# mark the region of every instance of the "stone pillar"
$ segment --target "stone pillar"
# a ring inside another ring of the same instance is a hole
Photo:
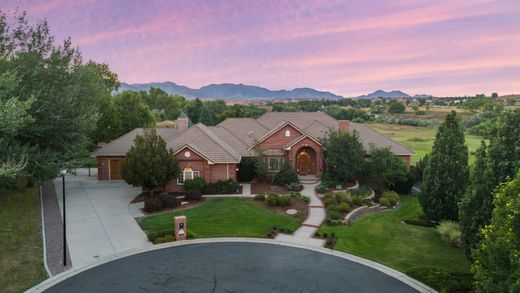
[[[175,237],[176,241],[184,240],[187,239],[187,220],[186,216],[177,216],[175,217],[174,218],[174,229]]]

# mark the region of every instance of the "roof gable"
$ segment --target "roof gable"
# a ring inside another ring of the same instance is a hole
[[[265,136],[263,136],[251,146],[248,148],[250,149],[257,145],[266,140],[270,137],[277,133],[281,130],[287,126],[289,126],[300,133],[300,135],[304,135],[304,132],[297,127],[289,121],[281,121],[277,126],[268,132],[263,135]]]

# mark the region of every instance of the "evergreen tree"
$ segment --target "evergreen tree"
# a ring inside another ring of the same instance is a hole
[[[446,116],[445,120],[439,127],[431,154],[424,172],[422,190],[419,196],[419,201],[427,218],[434,221],[447,220],[458,220],[458,203],[461,197],[464,193],[467,187],[469,174],[468,167],[468,152],[464,137],[464,132],[454,111]]]
[[[487,146],[483,140],[481,146],[476,152],[476,160],[473,166],[470,179],[470,184],[459,205],[459,217],[460,221],[459,225],[461,230],[461,245],[467,257],[470,257],[472,249],[477,245],[481,238],[480,230],[489,222],[493,206],[492,203],[493,199],[492,192],[496,184],[494,179],[490,173],[487,156]]]
[[[363,147],[359,139],[359,135],[355,132],[351,134],[338,130],[330,130],[322,140],[322,144],[324,152],[325,170],[325,175],[326,179],[338,182],[350,182],[354,181],[359,172],[363,170],[365,166],[364,156],[365,154]]]
[[[199,123],[201,123],[207,126],[214,126],[215,124],[215,118],[213,113],[209,107],[205,104],[203,104],[200,110],[199,116]]]
[[[494,188],[509,177],[514,176],[520,167],[520,110],[503,112],[499,117],[496,124],[496,129],[490,139],[490,143],[486,153],[486,148],[484,144],[477,152],[477,160],[474,167],[470,185],[467,192],[460,203],[461,237],[461,244],[467,256],[469,256],[472,248],[474,248],[481,239],[480,229],[490,222],[493,207],[492,203],[493,197],[492,193]]]
[[[121,169],[121,175],[126,182],[135,186],[141,186],[146,188],[152,190],[158,187],[164,188],[167,182],[178,176],[179,172],[178,162],[172,150],[167,150],[165,141],[157,134],[155,129],[145,129],[143,135],[137,135],[131,148],[126,155],[126,157]]]
[[[396,183],[402,182],[407,179],[407,170],[404,162],[391,152],[389,148],[380,148],[372,147],[370,154],[370,160],[367,165],[370,175],[371,181],[374,185],[375,190],[382,192],[386,189],[394,187]]]
[[[472,267],[476,282],[475,283],[477,292],[520,292],[520,179],[520,171],[513,181],[501,185],[496,193],[494,203],[495,207],[492,213],[491,223],[482,230],[483,235],[482,240],[473,254],[474,261]]]

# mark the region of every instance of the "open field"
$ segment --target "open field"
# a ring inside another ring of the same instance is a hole
[[[15,191],[0,189],[0,292],[20,292],[44,280],[47,276],[43,265],[42,242],[40,223],[40,202],[38,188],[28,188],[23,191]]]
[[[322,226],[318,232],[329,234],[333,232],[339,237],[334,249],[354,254],[383,264],[405,273],[412,268],[425,267],[441,269],[450,272],[470,273],[470,264],[466,259],[461,249],[452,247],[442,240],[439,234],[433,228],[404,224],[403,220],[416,217],[422,214],[421,208],[416,198],[409,196],[401,196],[402,206],[396,210],[382,212],[367,215],[357,220],[351,226]]]
[[[275,213],[260,206],[249,199],[225,198],[217,198],[195,207],[168,213],[146,217],[139,221],[139,224],[145,232],[152,232],[170,230],[174,229],[172,220],[174,216],[185,215],[190,220],[187,224],[188,230],[194,233],[196,238],[221,237],[229,236],[238,237],[266,237],[273,227],[295,230],[300,226],[299,222],[286,216]]]
[[[391,124],[373,123],[374,124],[369,124],[369,126],[386,135],[407,147],[415,153],[413,157],[412,163],[415,163],[431,151],[434,142],[437,129],[436,127],[416,127],[412,126]],[[480,145],[481,140],[484,139],[481,136],[466,134],[466,143],[468,147],[470,165],[474,160],[474,152]]]

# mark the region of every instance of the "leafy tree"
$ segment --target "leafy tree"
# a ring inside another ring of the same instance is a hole
[[[91,62],[84,64],[78,50],[74,49],[69,38],[61,44],[56,44],[46,21],[40,21],[33,25],[28,23],[25,13],[10,19],[5,13],[0,12],[0,75],[9,74],[15,82],[9,91],[9,97],[15,97],[20,104],[31,105],[26,109],[22,106],[16,108],[23,109],[32,121],[19,128],[9,139],[8,149],[27,152],[28,157],[28,165],[23,175],[29,179],[29,183],[53,178],[60,164],[74,164],[87,159],[90,136],[96,125],[100,102],[108,96],[117,83],[117,77],[109,71],[107,66]]]
[[[364,167],[364,157],[365,153],[357,132],[352,133],[348,133],[338,130],[330,130],[321,141],[323,147],[326,167],[324,173],[326,180],[333,180],[339,182],[352,182],[356,176]]]
[[[491,217],[493,196],[492,191],[496,185],[494,178],[490,175],[487,154],[487,146],[483,140],[481,146],[476,153],[476,160],[471,172],[470,183],[466,192],[459,203],[459,214],[461,233],[461,246],[468,257],[471,255],[471,249],[475,248],[481,237],[480,231],[489,221]]]
[[[468,152],[464,137],[464,133],[455,112],[454,111],[446,116],[445,120],[439,127],[431,154],[424,172],[422,190],[419,196],[419,201],[428,219],[435,221],[446,220],[458,220],[458,203],[461,197],[465,192],[468,181],[469,174],[468,167]]]
[[[99,112],[100,116],[96,124],[96,128],[91,136],[92,141],[96,144],[100,142],[109,142],[123,134],[122,125],[122,118],[121,114],[116,107],[112,96],[110,96],[100,103]]]
[[[388,104],[388,112],[394,114],[399,114],[404,112],[406,108],[405,105],[400,102],[397,101],[393,101]]]
[[[371,182],[375,184],[375,189],[381,192],[385,189],[392,188],[394,185],[407,179],[407,168],[403,161],[391,152],[389,148],[383,148],[371,147],[370,160],[367,165],[370,174]]]
[[[155,121],[150,109],[142,97],[138,92],[130,91],[126,91],[115,96],[114,97],[114,104],[122,126],[120,128],[121,132],[118,136],[140,127],[149,127],[153,125]]]
[[[499,116],[496,128],[496,131],[490,139],[489,149],[488,153],[492,174],[496,179],[496,183],[503,182],[508,177],[514,176],[520,167],[520,109],[515,109],[517,110],[504,112]]]
[[[513,181],[508,182],[500,186],[495,195],[494,206],[491,221],[482,231],[483,235],[482,240],[473,254],[474,261],[472,267],[476,282],[475,283],[477,292],[520,292],[520,182],[520,171],[515,177]]]
[[[410,173],[412,177],[413,177],[415,182],[422,182],[424,170],[428,162],[429,156],[429,154],[426,154],[425,156],[418,161],[415,165],[410,167]]]
[[[137,135],[134,141],[134,144],[128,152],[121,168],[121,175],[126,182],[135,186],[140,186],[152,190],[158,187],[164,188],[167,182],[178,176],[179,172],[178,162],[172,150],[168,150],[166,146],[166,142],[157,134],[155,129],[145,129],[142,135]]]
[[[181,107],[184,102],[184,98],[180,96],[174,95],[168,95],[163,89],[151,87],[148,92],[140,92],[144,100],[148,105],[157,115],[156,119],[160,121],[169,120],[174,120],[179,117]]]
[[[199,122],[204,124],[207,126],[214,126],[216,123],[215,119],[214,114],[210,109],[210,107],[204,104],[203,105],[200,110],[199,118]]]
[[[203,104],[201,100],[198,98],[194,99],[196,100],[191,100],[186,102],[183,109],[192,122],[194,124],[198,123],[200,118],[199,117],[201,109]]]

